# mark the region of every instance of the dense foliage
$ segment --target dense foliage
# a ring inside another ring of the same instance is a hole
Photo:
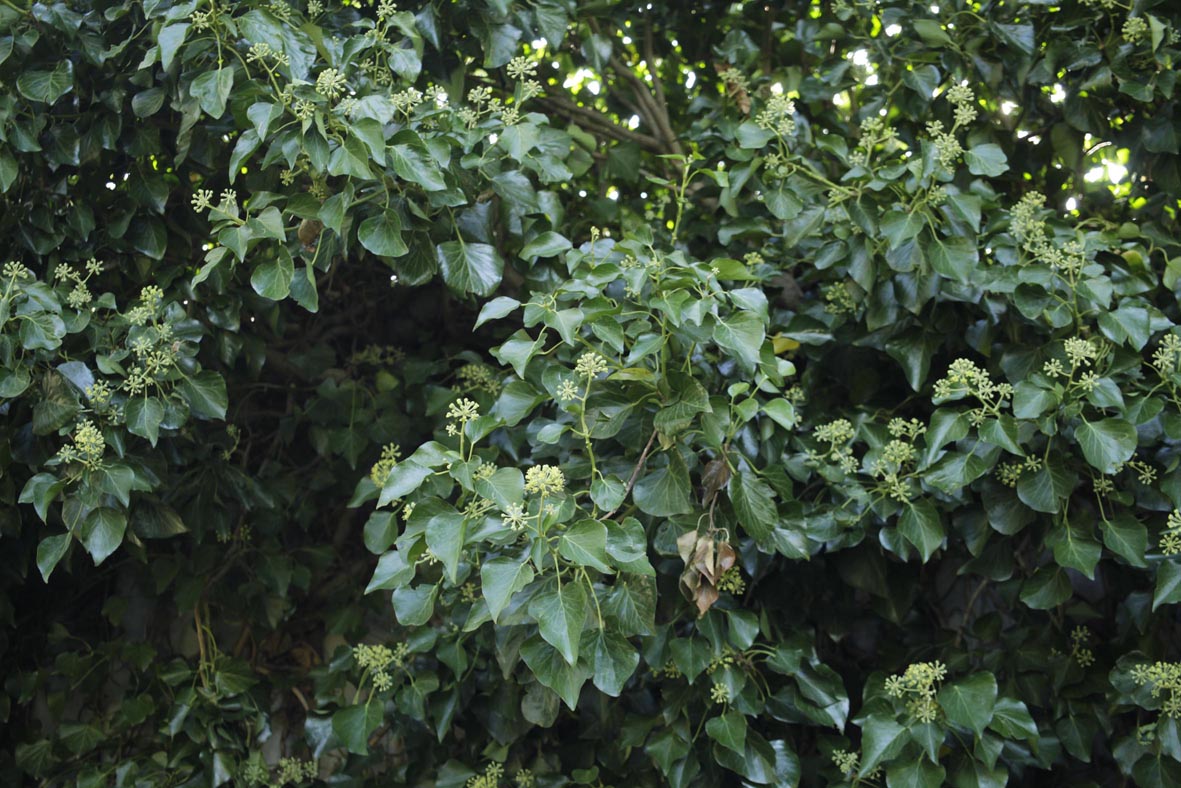
[[[1177,59],[1181,13],[1169,0],[720,2],[630,4],[565,0],[427,0],[413,2],[0,2],[0,783],[54,786],[559,786],[1181,784],[1181,343]]]

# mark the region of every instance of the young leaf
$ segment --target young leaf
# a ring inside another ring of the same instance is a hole
[[[498,557],[485,562],[480,569],[482,592],[493,621],[497,621],[500,614],[508,604],[513,594],[522,589],[533,580],[534,574],[532,566],[529,562],[505,557]]]
[[[552,582],[546,585],[530,602],[529,612],[537,621],[541,637],[555,648],[569,665],[574,665],[578,659],[581,635],[588,611],[588,598],[583,584],[572,577],[563,583]]]
[[[576,523],[563,532],[558,542],[559,553],[577,566],[590,567],[605,573],[613,572],[607,553],[607,527],[599,520],[585,519]]]
[[[1115,417],[1095,422],[1082,421],[1075,431],[1075,436],[1088,462],[1105,474],[1114,474],[1116,470],[1131,458],[1137,447],[1137,429],[1129,422]]]
[[[354,705],[336,711],[332,718],[332,729],[349,752],[360,755],[368,754],[368,737],[376,731],[382,721],[382,705],[379,700],[366,704]]]
[[[995,677],[991,673],[980,672],[943,686],[938,692],[937,701],[951,722],[970,729],[979,737],[993,717],[993,711],[997,696],[997,685]]]

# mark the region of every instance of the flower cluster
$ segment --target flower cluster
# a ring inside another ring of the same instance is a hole
[[[3,278],[9,280],[10,283],[18,280],[29,279],[33,278],[33,272],[22,264],[15,261],[7,261],[4,265],[2,274]]]
[[[446,429],[448,435],[455,436],[462,433],[464,425],[476,419],[479,415],[479,405],[475,401],[465,398],[460,398],[449,405],[446,415],[448,422]]]
[[[267,67],[268,62],[272,62],[278,66],[290,66],[290,57],[282,52],[274,49],[268,44],[264,42],[259,42],[251,45],[247,55],[247,62],[255,62]]]
[[[511,503],[502,513],[502,524],[514,531],[522,531],[525,527],[527,514],[523,505],[519,503]]]
[[[522,768],[515,773],[513,780],[518,788],[535,788],[536,784],[536,779],[532,771],[528,769]]]
[[[730,700],[730,693],[728,687],[721,683],[715,683],[711,688],[710,695],[711,701],[718,704],[727,704]]]
[[[91,420],[84,420],[78,426],[72,436],[72,443],[63,447],[58,454],[60,461],[64,463],[78,462],[88,469],[93,470],[101,466],[106,446],[105,440],[101,432]]]
[[[475,776],[469,779],[466,784],[466,788],[497,788],[504,773],[504,768],[501,763],[493,762],[488,764],[483,774]]]
[[[424,101],[425,95],[421,92],[412,86],[394,94],[390,97],[395,109],[407,115]]]
[[[839,419],[832,422],[818,426],[815,430],[815,435],[817,439],[828,442],[834,446],[845,443],[853,439],[855,432],[851,423],[845,419]]]
[[[1088,366],[1099,357],[1099,349],[1092,341],[1078,337],[1072,337],[1065,340],[1064,349],[1072,368],[1077,368],[1081,366]]]
[[[329,68],[321,72],[317,78],[315,85],[316,92],[330,100],[334,100],[340,97],[346,92],[347,80],[343,73],[333,68]]]
[[[964,150],[952,131],[945,131],[942,121],[935,120],[927,123],[926,130],[935,148],[936,157],[943,168],[951,168],[959,159]]]
[[[311,760],[305,761],[290,757],[283,757],[278,763],[273,785],[281,786],[290,783],[297,783],[316,779],[319,774],[319,769],[315,761]]]
[[[996,473],[1001,482],[1007,486],[1015,488],[1022,475],[1027,472],[1035,472],[1041,468],[1041,459],[1030,455],[1022,461],[1004,463],[998,466]]]
[[[936,697],[939,682],[946,678],[946,667],[938,661],[911,664],[901,676],[890,676],[885,683],[885,690],[892,698],[907,698],[907,708],[911,715],[922,723],[929,723],[936,719],[940,710]]]
[[[973,91],[965,85],[957,85],[948,89],[945,95],[948,101],[954,105],[954,128],[971,123],[977,116],[977,110],[974,105],[975,99]]]
[[[825,312],[836,315],[855,315],[859,309],[848,284],[838,282],[826,288],[824,292],[825,302]]]
[[[1013,233],[1024,249],[1035,260],[1047,265],[1052,269],[1073,276],[1080,272],[1086,263],[1085,251],[1081,244],[1074,241],[1059,245],[1052,242],[1046,223],[1041,217],[1046,197],[1038,192],[1029,192],[1011,210],[1010,225]]]
[[[717,582],[716,587],[718,591],[731,594],[736,596],[745,592],[746,585],[740,569],[736,565],[725,571]]]
[[[577,360],[575,367],[575,373],[581,377],[591,378],[608,370],[607,360],[599,354],[592,351],[584,353]]]
[[[1142,17],[1129,17],[1124,23],[1121,30],[1122,36],[1129,42],[1135,43],[1143,39],[1148,35],[1149,29],[1148,22]]]
[[[1090,637],[1089,630],[1082,626],[1078,626],[1073,629],[1071,633],[1072,649],[1071,654],[1071,658],[1075,660],[1080,667],[1086,668],[1093,664],[1095,659],[1092,650],[1085,645]]]
[[[389,672],[389,668],[402,668],[410,651],[406,643],[399,643],[393,650],[383,645],[369,645],[363,644],[353,647],[353,657],[360,668],[370,673],[374,689],[380,691],[387,690],[392,687],[393,679]]]
[[[111,407],[111,400],[113,393],[112,387],[106,381],[98,380],[91,384],[85,389],[85,393],[92,408],[96,411],[101,412],[107,410]]]
[[[1131,677],[1139,686],[1150,685],[1152,698],[1160,698],[1163,692],[1166,696],[1161,702],[1161,710],[1166,716],[1176,718],[1181,717],[1181,663],[1157,662],[1152,665],[1138,665],[1132,668]]]
[[[727,647],[723,653],[713,657],[707,666],[706,671],[707,675],[711,675],[720,670],[725,668],[732,667],[736,664],[736,660],[733,650]]]
[[[68,282],[73,282],[74,286],[67,296],[66,300],[68,305],[76,310],[80,310],[92,301],[93,297],[87,285],[88,280],[102,271],[104,265],[93,257],[85,265],[85,276],[67,264],[59,264],[54,271],[54,278],[59,281]]]
[[[846,473],[851,473],[857,469],[857,462],[850,449],[844,445],[854,438],[855,431],[851,423],[845,419],[838,419],[831,422],[817,426],[814,433],[817,440],[829,443],[828,450],[820,452],[810,452],[810,459],[815,462],[826,460],[837,464]]]
[[[471,363],[459,368],[456,373],[458,380],[457,390],[470,391],[482,390],[494,394],[499,393],[501,386],[492,369],[485,365]]]
[[[565,476],[559,468],[549,465],[537,465],[530,468],[526,471],[524,489],[526,493],[539,494],[543,497],[560,493],[565,487]]]
[[[384,484],[390,473],[396,465],[401,456],[401,448],[396,444],[392,443],[384,446],[379,461],[372,466],[370,473],[370,477],[376,487],[381,488]]]
[[[1162,552],[1166,555],[1174,555],[1181,554],[1181,510],[1175,509],[1168,516],[1165,529],[1160,538],[1159,545]]]
[[[986,371],[968,359],[960,358],[952,362],[945,377],[935,383],[933,391],[935,401],[958,399],[968,396],[974,397],[984,406],[982,410],[996,413],[1013,393],[1013,385],[1006,383],[995,383]],[[976,412],[977,418],[982,417],[983,412]]]
[[[765,107],[757,116],[755,122],[760,128],[771,131],[781,137],[786,137],[794,134],[796,127],[793,117],[795,110],[794,102],[782,94],[773,95],[769,98]]]
[[[892,437],[899,438],[904,438],[912,441],[926,432],[926,426],[919,420],[914,418],[907,420],[900,417],[895,417],[888,421],[887,430]]]
[[[1181,369],[1181,338],[1174,334],[1170,333],[1163,335],[1153,357],[1153,365],[1160,375],[1172,374]]]
[[[218,9],[214,6],[207,11],[193,11],[190,17],[192,28],[195,32],[200,32],[215,27],[220,22]]]

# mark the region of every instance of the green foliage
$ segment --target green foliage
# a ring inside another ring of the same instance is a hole
[[[43,3],[2,0],[0,17],[0,403],[0,723],[0,781],[60,786],[385,785],[443,786],[998,785],[1062,779],[1164,786],[1181,780],[1181,677],[1171,623],[1181,599],[1181,343],[1176,12],[1168,2],[969,3],[575,3],[567,0],[419,2]]]

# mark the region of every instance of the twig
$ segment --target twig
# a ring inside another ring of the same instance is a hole
[[[962,639],[965,627],[968,625],[969,619],[979,596],[986,586],[988,582],[988,577],[982,579],[973,592],[965,608],[962,621],[957,629],[957,634],[954,643],[954,647],[958,648]]]
[[[636,143],[655,152],[662,152],[666,149],[659,139],[650,135],[635,131],[614,122],[600,112],[579,105],[566,97],[551,93],[544,97],[536,100],[544,106],[565,115],[586,121],[591,127],[591,131],[597,131],[616,140]]]
[[[639,473],[643,466],[657,436],[658,430],[654,429],[637,462],[627,483],[623,499],[625,500],[632,491],[637,480]],[[609,519],[619,510],[618,506],[602,518]]]

